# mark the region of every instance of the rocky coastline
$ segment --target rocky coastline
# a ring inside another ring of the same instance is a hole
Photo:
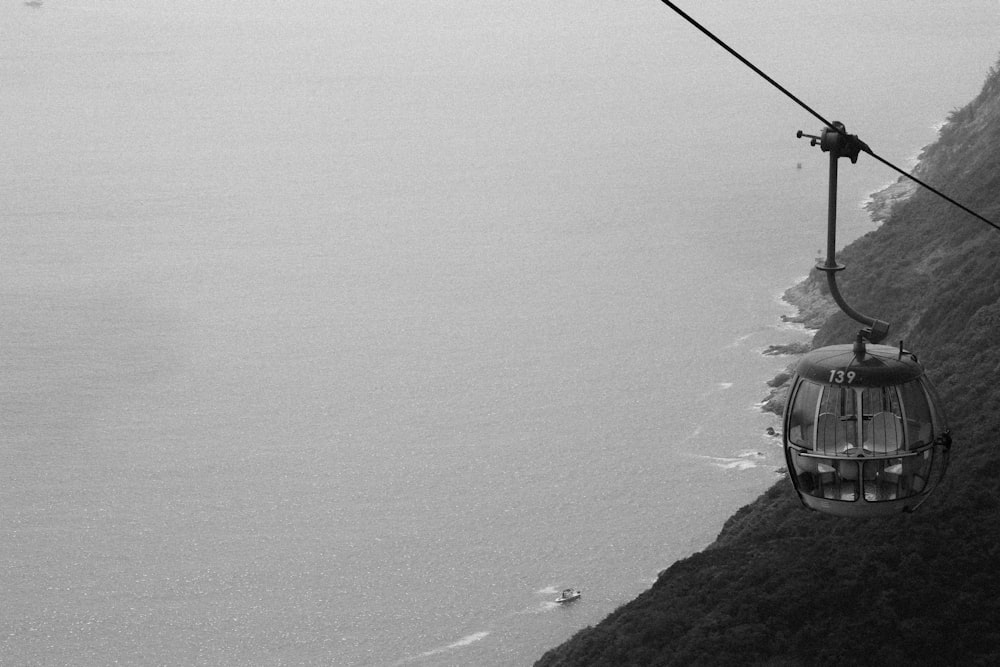
[[[782,315],[782,321],[801,324],[806,328],[814,330],[820,328],[830,316],[837,312],[838,308],[830,295],[822,278],[817,271],[813,270],[807,278],[787,289],[783,296],[783,300],[796,308],[796,315]]]
[[[817,330],[837,309],[836,305],[817,279],[817,272],[813,271],[807,278],[787,289],[782,300],[796,308],[795,315],[782,315],[782,321],[799,324],[810,330]],[[793,360],[785,369],[766,383],[770,390],[768,394],[760,403],[760,411],[772,413],[779,416],[782,414],[795,363]],[[812,341],[770,345],[761,353],[768,356],[783,356],[798,357],[814,348]]]
[[[864,209],[869,212],[870,217],[877,225],[888,219],[896,205],[906,200],[917,190],[918,186],[914,181],[901,176],[898,180],[872,195],[864,205]]]

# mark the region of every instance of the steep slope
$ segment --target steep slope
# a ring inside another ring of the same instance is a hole
[[[884,225],[848,246],[839,258],[850,267],[839,280],[849,304],[892,323],[891,340],[903,339],[918,354],[942,395],[955,437],[952,464],[944,484],[917,513],[882,519],[843,519],[810,512],[800,507],[786,479],[730,518],[714,545],[666,569],[649,591],[542,657],[536,665],[863,665],[1000,664],[1000,450],[1000,385],[1000,233],[923,189],[882,210]],[[952,114],[936,142],[923,152],[918,175],[994,221],[1000,215],[1000,70],[994,67],[977,99]],[[830,317],[814,337],[816,346],[850,341],[859,326],[839,314]],[[826,289],[814,274],[797,292],[817,299]]]

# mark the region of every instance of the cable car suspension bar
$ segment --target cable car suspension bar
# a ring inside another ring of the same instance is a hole
[[[868,152],[868,146],[855,135],[847,134],[846,129],[842,123],[835,121],[828,128],[824,128],[819,136],[805,134],[799,130],[797,134],[797,138],[808,137],[812,146],[819,145],[822,151],[830,153],[827,253],[825,262],[817,264],[816,268],[826,273],[830,293],[837,304],[846,315],[867,326],[860,333],[864,338],[873,343],[880,343],[888,333],[889,324],[879,319],[861,314],[848,304],[840,292],[836,280],[836,274],[847,267],[836,262],[836,224],[837,206],[838,160],[842,157],[850,158],[852,164],[857,162],[860,151]]]

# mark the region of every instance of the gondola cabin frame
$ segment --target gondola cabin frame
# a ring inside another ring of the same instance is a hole
[[[804,506],[833,515],[857,517],[882,516],[915,509],[936,485],[947,462],[949,440],[946,421],[933,388],[914,355],[899,348],[880,345],[845,345],[824,346],[807,354],[799,361],[792,379],[783,421],[783,442],[790,477]]]

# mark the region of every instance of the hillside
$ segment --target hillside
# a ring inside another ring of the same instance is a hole
[[[955,440],[947,479],[917,513],[866,520],[829,517],[801,508],[786,478],[731,517],[712,546],[665,569],[650,590],[539,659],[538,667],[593,665],[1000,665],[1000,450],[1000,385],[1000,233],[921,188],[890,205],[887,199],[898,187],[881,198],[881,226],[848,246],[838,257],[849,268],[838,278],[846,299],[860,311],[892,322],[888,344],[903,339],[919,356],[943,399]],[[935,143],[923,150],[918,175],[993,221],[1000,217],[1000,68],[993,67],[980,94],[965,107],[952,113]],[[813,340],[816,346],[851,341],[859,326],[839,313],[827,318]],[[791,295],[824,318],[824,287],[814,274]]]

